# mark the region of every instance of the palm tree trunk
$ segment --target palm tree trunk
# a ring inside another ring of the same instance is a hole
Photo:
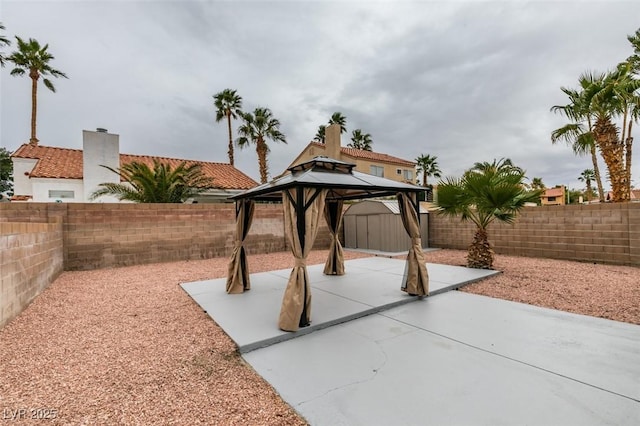
[[[604,204],[605,198],[601,175],[599,170],[597,153],[596,150],[596,145],[595,141],[590,144],[590,150],[595,177],[598,190],[599,201]],[[591,118],[589,115],[587,118],[589,132],[593,135],[593,128]]]
[[[423,185],[421,186],[426,187],[427,185],[427,177],[426,172],[423,171]]]
[[[625,162],[627,174],[627,181],[629,196],[631,192],[631,175],[632,157],[632,153],[633,137],[631,136],[633,119],[628,122],[628,129],[626,142],[625,147],[626,145],[626,155]]]
[[[266,154],[267,156],[267,146],[262,138],[258,138],[256,146],[256,150],[258,158],[259,164],[259,170],[262,184],[267,183],[268,168]]]
[[[231,120],[231,113],[229,112],[225,115],[227,115],[228,125],[228,132],[229,138],[228,153],[229,161],[232,166],[234,165],[234,151],[232,135]]]
[[[624,143],[619,140],[616,127],[609,118],[598,119],[594,127],[594,138],[600,149],[600,151],[607,166],[612,187],[612,202],[622,202],[629,201],[629,194],[627,180],[627,173],[625,169],[623,156],[624,152]]]
[[[38,72],[32,68],[30,71],[30,77],[32,80],[32,100],[31,123],[31,133],[30,144],[37,145],[38,141],[36,134],[36,126],[37,104],[37,83],[39,76]]]
[[[591,144],[590,150],[591,152],[592,161],[595,178],[598,191],[599,201],[604,204],[605,198],[600,171],[599,170],[596,148],[595,144]]]
[[[468,249],[467,262],[467,266],[471,268],[482,269],[492,269],[494,258],[494,253],[488,240],[488,234],[486,229],[481,228],[477,228],[473,241]]]

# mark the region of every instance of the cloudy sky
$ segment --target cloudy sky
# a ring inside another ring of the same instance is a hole
[[[343,135],[343,145],[348,144],[351,131],[358,128],[372,135],[374,150],[411,160],[422,154],[436,155],[444,175],[458,176],[475,162],[505,157],[527,170],[528,177],[541,177],[547,186],[563,184],[579,188],[578,175],[591,165],[589,157],[575,157],[567,146],[552,146],[549,133],[566,122],[549,111],[550,106],[567,103],[559,87],[574,87],[582,71],[607,71],[632,53],[626,37],[640,27],[640,1],[588,1],[564,2],[482,1],[190,1],[56,1],[0,0],[0,18],[7,36],[31,37],[50,45],[54,67],[68,74],[69,80],[55,79],[56,94],[39,87],[38,134],[41,145],[82,148],[82,131],[102,127],[120,135],[120,152],[226,162],[226,123],[216,123],[212,95],[226,88],[236,89],[243,98],[245,111],[267,106],[279,120],[288,144],[272,144],[269,160],[271,175],[280,174],[336,110],[346,115],[348,134]],[[30,106],[30,79],[11,77],[7,66],[0,73],[0,145],[12,151],[29,140]],[[253,148],[236,153],[236,167],[258,180],[257,159]],[[640,187],[640,161],[635,161],[633,183]]]

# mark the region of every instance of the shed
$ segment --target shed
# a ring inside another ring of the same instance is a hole
[[[404,228],[398,202],[389,200],[366,200],[352,204],[346,211],[343,221],[345,247],[384,251],[393,253],[407,250],[410,245],[411,241]],[[428,247],[428,211],[420,206],[420,230],[423,248]]]

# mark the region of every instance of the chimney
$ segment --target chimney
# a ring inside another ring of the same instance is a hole
[[[326,127],[325,132],[325,154],[326,156],[337,160],[341,160],[341,128],[339,124],[333,124]]]
[[[99,188],[99,184],[108,182],[119,183],[120,179],[118,175],[102,166],[103,165],[110,167],[117,170],[120,166],[119,147],[119,135],[108,133],[106,129],[97,127],[96,131],[83,130],[83,175],[84,201],[89,203],[91,194]],[[94,201],[105,202],[118,202],[118,198],[104,196]]]

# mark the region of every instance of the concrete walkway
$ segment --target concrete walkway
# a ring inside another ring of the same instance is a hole
[[[405,262],[392,259],[369,258],[347,261],[348,271],[341,282],[321,283],[319,278],[313,289],[313,320],[331,323],[323,303],[350,302],[379,309],[357,319],[338,322],[309,334],[283,333],[295,338],[245,353],[243,357],[254,369],[273,385],[286,401],[313,425],[640,425],[640,326],[573,314],[454,291],[438,294],[419,300],[406,296],[398,290],[401,272],[385,262]],[[272,329],[276,325],[283,288],[275,289],[276,276],[285,282],[289,272],[277,271],[268,276],[252,275],[252,290],[245,295],[225,296],[223,302],[209,303],[220,298],[204,296],[206,287],[224,291],[224,285],[210,281],[183,285],[226,331],[225,322],[247,324],[237,328]],[[435,282],[456,281],[466,274],[482,271],[428,264],[432,287],[444,290],[454,284],[439,286]],[[270,308],[255,316],[252,310],[256,302],[237,302],[260,292],[258,298]],[[385,292],[401,294],[382,306],[373,302]],[[362,283],[368,287],[334,297],[337,288],[353,287]],[[234,339],[245,340],[245,346],[254,349],[263,345],[255,345],[236,331]],[[404,299],[415,303],[397,304]]]

